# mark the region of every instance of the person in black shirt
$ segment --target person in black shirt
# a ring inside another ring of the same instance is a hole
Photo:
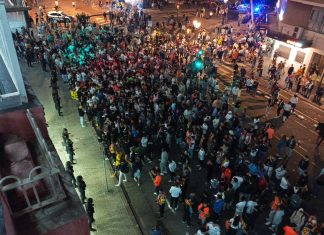
[[[324,139],[324,123],[319,123],[316,128],[316,129],[318,132],[318,136],[316,140],[316,148],[318,148],[320,144],[321,144]]]
[[[76,177],[76,180],[79,193],[80,193],[81,201],[84,205],[86,197],[85,195],[86,185],[86,184],[81,175],[80,175]]]
[[[94,207],[93,200],[92,198],[88,198],[86,205],[86,211],[88,216],[88,220],[90,231],[96,231],[96,229],[92,228],[92,223],[96,221],[95,220],[93,216],[93,215],[95,212]]]
[[[69,161],[66,162],[66,166],[65,169],[66,167],[66,172],[70,175],[72,182],[75,188],[77,187],[75,175],[74,177],[74,171],[72,163]]]

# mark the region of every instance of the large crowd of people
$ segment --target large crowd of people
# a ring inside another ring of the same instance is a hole
[[[81,127],[86,125],[85,118],[96,131],[98,140],[103,145],[106,157],[114,165],[114,175],[118,176],[118,186],[127,181],[129,174],[140,187],[143,165],[150,166],[154,189],[161,219],[165,216],[164,210],[170,198],[170,209],[183,214],[183,221],[189,226],[200,225],[197,234],[220,234],[222,229],[228,234],[242,234],[254,230],[257,214],[265,212],[269,214],[265,223],[274,234],[319,234],[324,228],[314,215],[309,215],[303,208],[304,202],[319,195],[319,189],[324,183],[324,170],[318,177],[314,186],[310,186],[308,175],[309,158],[305,156],[299,161],[297,178],[293,181],[289,176],[287,168],[297,142],[294,136],[283,136],[273,154],[274,126],[270,123],[262,123],[259,118],[249,118],[241,107],[241,92],[245,90],[254,97],[259,83],[254,70],[262,77],[264,50],[262,46],[267,37],[258,31],[234,32],[231,26],[222,27],[214,34],[193,27],[187,17],[169,17],[167,22],[158,22],[151,24],[152,19],[140,10],[126,6],[110,11],[107,15],[107,25],[101,26],[86,20],[78,20],[75,24],[65,27],[38,18],[37,33],[31,33],[31,29],[25,29],[13,35],[18,55],[26,58],[28,66],[39,60],[44,71],[50,70],[53,80],[61,79],[71,91],[71,98],[75,100]],[[282,65],[275,60],[269,70],[270,89],[273,95],[269,101],[269,107],[278,104],[277,116],[282,116],[284,121],[293,113],[298,101],[294,95],[287,103],[280,99],[277,82],[281,74]],[[217,65],[223,61],[230,62],[233,67],[233,76],[229,85],[223,85],[217,78]],[[62,111],[58,95],[52,96],[60,116]],[[219,220],[226,213],[232,213],[232,217],[220,225]],[[201,186],[192,185],[193,174],[199,175],[198,179]],[[238,61],[244,61],[249,67],[239,67]],[[71,149],[70,164],[74,161]],[[289,69],[288,77],[292,74],[294,69]],[[310,95],[306,88],[305,96]],[[72,182],[77,185],[78,179]]]

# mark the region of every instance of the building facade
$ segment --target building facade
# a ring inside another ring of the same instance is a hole
[[[319,76],[323,76],[324,62],[324,0],[278,0],[276,6],[278,25],[277,29],[279,36],[275,37],[274,51],[278,52],[279,56],[286,60],[290,64],[294,64],[296,67],[305,64],[308,72],[316,65]]]
[[[0,0],[0,76],[0,110],[21,105],[23,103],[28,103],[27,95],[19,64],[17,57],[16,51],[14,45],[10,27],[7,17],[4,1]]]

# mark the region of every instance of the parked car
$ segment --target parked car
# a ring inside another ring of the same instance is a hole
[[[57,23],[64,22],[68,23],[72,21],[73,21],[73,17],[71,16],[66,15],[66,14],[61,11],[49,11],[48,13],[47,11],[48,20],[54,22],[59,22]]]

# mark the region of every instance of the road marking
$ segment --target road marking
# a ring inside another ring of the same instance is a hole
[[[296,109],[295,108],[295,112],[302,114],[301,116],[303,116],[303,115],[310,119],[311,120],[316,123],[318,123],[318,121],[307,115],[300,111]],[[269,95],[269,93],[261,89],[258,89],[261,91],[265,94]],[[289,100],[289,98],[284,96],[281,94],[279,95],[283,97],[287,100]]]
[[[301,115],[297,114],[296,115],[297,117],[303,120],[305,119],[305,117]]]
[[[303,127],[308,130],[312,133],[316,135],[318,135],[318,133],[316,131],[312,130],[311,131],[308,127],[297,121],[295,121],[297,124]]]
[[[303,157],[306,156],[295,149],[293,151],[297,153],[299,156]],[[310,161],[310,162],[315,168],[320,169],[322,169],[316,165],[314,161]],[[279,140],[281,139],[279,137],[275,135],[275,137],[278,141]],[[301,149],[301,147],[297,145],[297,147],[300,147]]]
[[[315,131],[311,130],[304,125],[297,121],[296,121],[298,124],[302,126],[308,130],[313,133],[316,133],[317,136],[317,133]],[[293,151],[297,153],[297,155],[301,156],[302,157],[305,155],[301,153],[298,150],[294,149]],[[268,93],[261,89],[259,89],[257,90],[261,92],[264,94],[264,98],[266,95],[270,95]],[[313,166],[315,166],[315,168],[320,169],[322,169],[316,165],[314,161],[310,161]],[[314,126],[316,125],[317,126],[318,121],[316,121],[312,118],[306,115],[305,116],[310,118],[310,119],[315,121],[316,123],[315,122]],[[297,147],[298,147],[304,151],[307,152],[307,150],[302,147],[297,145]],[[218,68],[223,70],[227,70],[228,69],[224,69],[228,66],[224,65],[222,65],[226,67],[224,68],[222,67],[218,67]],[[275,137],[277,140],[281,140],[280,139],[276,134]],[[222,79],[218,79],[219,81],[223,83],[221,80]],[[295,111],[302,113],[300,111],[296,110]],[[287,97],[283,96],[284,98],[288,99]]]
[[[295,121],[296,123],[305,128],[308,129],[307,126],[306,126],[301,123],[297,121]]]
[[[313,118],[296,109],[296,111],[312,120],[313,122],[318,123],[318,120],[316,120]],[[223,69],[228,71],[233,69],[226,64],[222,64],[219,66],[222,66],[226,68],[223,68]],[[312,107],[316,109],[322,111],[320,112],[324,112],[323,110],[317,107],[312,104],[311,105]],[[259,88],[258,90],[259,90],[265,94],[268,94],[269,96],[269,93]],[[289,100],[289,97],[286,96],[282,94],[279,95],[288,100]],[[289,96],[290,94],[288,92],[282,89],[281,90],[281,91],[285,91]],[[303,102],[307,103],[306,101]],[[304,101],[301,99],[300,99],[300,100]],[[222,67],[218,67],[220,68]]]

